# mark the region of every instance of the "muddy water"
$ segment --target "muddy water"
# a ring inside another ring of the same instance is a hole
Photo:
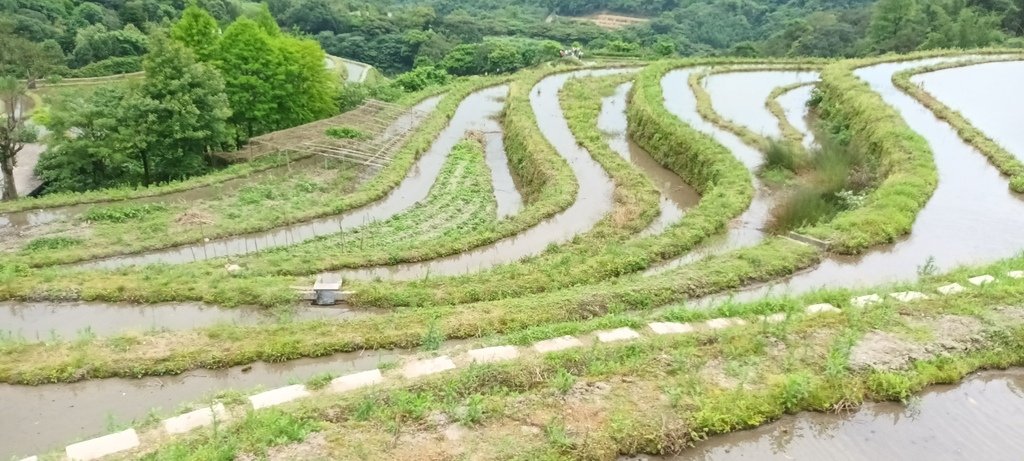
[[[159,263],[178,264],[227,256],[252,253],[270,248],[296,244],[321,236],[342,232],[373,222],[389,218],[410,207],[425,198],[453,146],[460,141],[472,126],[494,114],[494,98],[508,91],[506,87],[495,87],[472,94],[461,103],[449,126],[445,128],[428,151],[417,161],[401,184],[380,201],[342,214],[318,219],[261,233],[252,234],[162,250],[99,260],[79,265],[79,267],[110,268]],[[423,118],[415,114],[430,111],[429,107],[437,104],[440,97],[434,97],[416,105],[415,110],[402,116],[387,129],[385,134],[417,125]]]
[[[693,128],[712,137],[735,155],[740,162],[750,170],[755,189],[755,193],[750,207],[737,218],[730,222],[725,235],[713,238],[682,257],[654,266],[643,274],[654,275],[704,258],[711,255],[742,247],[754,245],[764,239],[764,228],[770,215],[771,197],[754,174],[763,163],[763,156],[761,152],[743,142],[735,134],[719,128],[702,118],[697,111],[697,100],[688,85],[690,74],[702,72],[701,68],[687,68],[669,72],[661,81],[667,109]],[[711,93],[712,99],[728,99],[735,96],[731,94]],[[724,105],[740,105],[735,102]]]
[[[83,336],[111,336],[121,333],[157,330],[185,330],[218,324],[251,324],[275,322],[279,319],[278,314],[264,309],[239,307],[228,309],[197,303],[167,303],[140,305],[134,304],[90,302],[0,302],[0,334],[33,342],[61,339],[68,340]],[[302,306],[280,314],[299,319],[338,319],[358,314],[343,308],[317,308]]]
[[[871,461],[880,460],[933,461],[977,460],[994,461],[1020,461],[1024,455],[1024,370],[1017,369],[1012,371],[981,373],[956,386],[938,386],[930,388],[908,407],[892,403],[868,404],[852,414],[844,415],[805,413],[786,417],[774,423],[752,430],[714,437],[679,456],[623,458],[672,461],[797,460]]]
[[[963,142],[952,127],[938,119],[926,108],[896,88],[891,81],[892,75],[902,70],[944,62],[953,58],[941,58],[903,63],[890,63],[859,69],[856,73],[897,110],[912,129],[927,140],[932,150],[939,176],[938,187],[930,200],[918,215],[909,236],[895,244],[874,250],[861,257],[831,257],[813,270],[799,274],[783,282],[741,294],[739,298],[748,299],[764,295],[768,291],[786,291],[797,293],[825,286],[855,287],[916,278],[919,269],[932,257],[937,270],[947,270],[962,265],[990,262],[1018,254],[1024,247],[1024,200],[1010,191],[1004,178],[982,154]],[[1024,106],[998,108],[1012,114],[1018,121],[1024,116]],[[1014,92],[1015,88],[1001,88],[1003,92]],[[973,82],[963,81],[960,86],[969,86]],[[1018,131],[1017,138],[1024,137],[1024,131]]]
[[[1024,62],[1014,61],[1012,62],[997,62],[944,70],[915,76],[911,79],[949,107],[961,113],[976,127],[1018,158],[1024,161],[1024,135],[1021,134],[1022,120],[1024,113],[1024,92],[1020,91],[1019,86],[1024,80]]]
[[[683,218],[687,209],[696,205],[700,198],[699,194],[675,173],[659,164],[651,155],[633,142],[628,136],[627,109],[628,94],[633,84],[625,83],[618,87],[613,95],[602,100],[602,106],[597,123],[599,129],[607,135],[607,140],[611,149],[633,164],[650,179],[660,194],[659,205],[660,213],[656,220],[640,235],[657,235]]]
[[[502,219],[517,214],[522,210],[523,201],[511,173],[504,145],[504,133],[500,122],[495,118],[491,118],[482,122],[483,136],[486,162],[491,173],[493,189],[497,207],[497,218]]]
[[[570,78],[611,75],[630,71],[622,69],[603,69],[578,71],[550,76],[539,82],[532,90],[530,96],[532,109],[536,115],[540,131],[568,163],[576,177],[579,185],[576,201],[569,208],[525,231],[487,246],[453,256],[425,262],[342,272],[344,278],[355,279],[411,280],[436,275],[458,275],[477,271],[540,254],[551,245],[563,243],[590,229],[611,210],[614,185],[608,175],[586,150],[579,146],[569,128],[559,103],[559,92]]]
[[[809,127],[808,118],[810,115],[810,110],[807,104],[811,97],[814,86],[810,84],[795,88],[779,96],[777,101],[783,109],[787,120],[791,125],[803,134],[803,139],[802,143],[804,147],[810,149],[814,147],[816,143],[814,136]]]
[[[745,71],[712,74],[705,79],[704,85],[711,97],[712,105],[715,111],[724,118],[740,124],[766,137],[781,138],[782,134],[778,124],[778,119],[766,108],[765,103],[773,90],[778,87],[798,83],[808,83],[818,80],[818,72],[770,71]]]
[[[181,403],[198,401],[218,391],[251,389],[260,386],[267,389],[295,383],[302,383],[318,373],[331,372],[339,375],[376,368],[382,361],[393,361],[401,356],[388,350],[358,353],[341,354],[315,359],[301,359],[278,364],[255,363],[250,366],[218,370],[195,370],[180,375],[133,379],[105,379],[58,385],[22,386],[0,384],[0,400],[3,404],[3,416],[0,420],[0,459],[16,456],[25,456],[56,449],[75,440],[101,435],[109,431],[109,421],[122,424],[144,419],[152,408],[157,408],[159,417],[173,416]]]

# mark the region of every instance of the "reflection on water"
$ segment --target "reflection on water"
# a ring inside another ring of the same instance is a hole
[[[805,72],[764,70],[766,71],[754,71],[719,73],[710,75],[704,80],[705,87],[711,96],[712,105],[715,111],[724,118],[740,124],[757,133],[770,138],[781,138],[782,134],[778,124],[778,119],[766,108],[765,104],[772,91],[776,88],[797,83],[809,83],[817,80],[819,76],[817,72]]]
[[[810,129],[808,122],[808,118],[810,115],[810,109],[807,104],[810,100],[814,86],[812,85],[804,85],[791,90],[779,96],[776,100],[783,109],[786,119],[790,124],[804,135],[802,143],[806,149],[810,149],[815,146],[816,141]]]
[[[869,404],[849,415],[806,413],[785,417],[774,423],[756,429],[713,437],[676,457],[638,457],[642,459],[670,461],[797,460],[877,461],[884,460],[931,461],[977,460],[994,461],[1020,461],[1024,456],[1024,370],[1017,369],[1003,372],[988,372],[977,375],[957,386],[939,386],[931,388],[908,406],[891,403]]]

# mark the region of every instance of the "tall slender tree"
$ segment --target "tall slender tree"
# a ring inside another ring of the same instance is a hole
[[[0,104],[3,108],[3,113],[0,117],[0,169],[3,179],[3,188],[0,194],[0,200],[11,200],[19,197],[15,182],[14,169],[17,163],[17,154],[23,149],[25,144],[34,140],[35,136],[35,131],[25,125],[25,115],[21,109],[20,105],[26,89],[24,85],[15,78],[9,76],[0,78]]]

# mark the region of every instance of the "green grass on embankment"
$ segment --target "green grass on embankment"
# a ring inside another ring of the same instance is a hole
[[[1024,259],[1016,258],[981,268],[963,269],[916,284],[877,288],[863,292],[915,289],[931,293],[936,286],[981,273],[999,274],[999,281],[952,296],[907,303],[886,302],[864,308],[849,307],[849,291],[821,291],[797,298],[767,299],[744,304],[727,304],[707,313],[681,309],[656,315],[656,319],[690,321],[737,315],[751,323],[722,330],[660,337],[649,335],[631,342],[594,345],[540,356],[532,352],[506,363],[478,365],[411,382],[399,381],[352,393],[316,396],[278,408],[248,413],[224,427],[158,443],[146,459],[186,460],[191,453],[260,454],[275,446],[300,442],[319,432],[316,453],[342,459],[420,459],[425,452],[454,458],[463,453],[499,459],[613,459],[622,454],[674,454],[712,435],[755,427],[800,411],[847,412],[868,401],[906,401],[928,385],[954,383],[975,370],[1024,366],[1024,281],[1001,277],[1008,270],[1021,268]],[[525,344],[550,334],[577,334],[624,325],[638,327],[651,318],[572,323],[565,329],[543,331],[529,337],[493,339]],[[857,345],[874,340],[882,334],[898,346],[875,354],[873,361],[854,358]],[[802,315],[804,305],[825,300],[844,309],[840,314]],[[787,320],[777,324],[762,323],[756,316],[778,312],[789,312]],[[454,423],[466,430],[456,445],[442,442]],[[914,360],[902,355],[907,344],[934,351]]]

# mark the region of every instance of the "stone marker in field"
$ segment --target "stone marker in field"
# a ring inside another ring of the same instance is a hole
[[[220,403],[215,404],[217,405],[200,409],[174,417],[163,420],[163,427],[168,434],[179,434],[188,432],[196,428],[211,425],[216,421],[223,421],[227,415],[225,407]]]
[[[248,397],[254,409],[259,409],[278,405],[308,396],[310,394],[305,385],[298,384],[275,389]]]
[[[717,330],[726,328],[734,326],[738,326],[745,325],[747,322],[741,319],[725,318],[720,318],[709,320],[704,323],[705,327],[711,330]]]
[[[777,313],[761,317],[762,320],[768,323],[781,323],[787,319],[787,313]]]
[[[401,374],[405,377],[410,379],[437,373],[457,368],[449,356],[443,356],[434,358],[410,362],[401,368]]]
[[[374,369],[366,371],[350,374],[333,379],[330,383],[327,390],[330,392],[340,393],[376,384],[383,382],[384,379],[379,369]]]
[[[111,434],[101,437],[84,441],[67,446],[65,451],[68,459],[72,461],[85,461],[98,459],[105,456],[135,448],[140,444],[138,436],[134,429],[129,429],[124,431]]]
[[[951,284],[942,286],[937,288],[938,292],[943,295],[951,295],[963,292],[966,288],[961,285],[956,283]]]
[[[852,298],[851,301],[852,305],[859,308],[862,308],[882,301],[882,299],[879,295],[875,294],[868,295]]]
[[[626,341],[640,338],[640,334],[633,329],[624,327],[612,330],[597,332],[597,337],[600,342],[605,343],[620,341]]]
[[[533,345],[534,350],[541,353],[549,353],[582,346],[582,342],[578,339],[572,336],[562,336],[564,337],[555,338],[538,342]]]
[[[678,334],[686,334],[694,331],[694,327],[688,323],[664,322],[651,322],[648,326],[654,333],[659,335]]]
[[[813,315],[815,314],[830,313],[839,313],[842,311],[831,304],[827,303],[820,303],[805,307],[805,313]]]
[[[510,360],[518,357],[519,353],[518,349],[510,345],[505,346],[498,346],[471,350],[466,353],[473,362],[487,363]]]
[[[912,291],[908,291],[906,292],[899,292],[891,293],[890,296],[897,300],[901,302],[911,302],[919,300],[927,299],[928,297],[924,294],[920,292]]]
[[[990,275],[982,275],[980,276],[974,277],[967,279],[970,283],[977,286],[981,286],[995,281],[994,277]]]

